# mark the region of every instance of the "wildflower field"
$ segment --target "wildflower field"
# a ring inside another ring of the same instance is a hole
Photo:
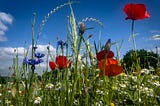
[[[2,81],[2,77],[0,80],[0,106],[68,106],[159,106],[160,102],[160,94],[159,61],[159,55],[156,59],[158,60],[156,69],[152,67],[146,68],[142,68],[140,64],[140,58],[137,52],[136,43],[134,33],[134,23],[138,20],[142,20],[146,18],[150,18],[150,14],[148,13],[146,8],[144,4],[128,4],[124,5],[124,12],[126,15],[126,22],[131,21],[132,23],[131,28],[131,35],[134,47],[133,48],[134,50],[133,57],[135,61],[129,69],[127,69],[125,64],[119,55],[122,44],[117,46],[117,57],[112,50],[112,46],[116,46],[117,43],[112,41],[111,39],[106,40],[106,44],[98,44],[95,42],[89,42],[89,39],[92,39],[92,35],[86,35],[85,31],[86,32],[94,28],[86,26],[85,22],[92,22],[97,24],[98,26],[103,27],[103,23],[99,20],[93,17],[88,17],[77,22],[72,5],[78,2],[69,2],[59,5],[49,12],[42,22],[38,30],[38,34],[35,38],[34,32],[35,28],[34,27],[35,25],[36,13],[33,14],[32,32],[31,39],[32,45],[30,50],[24,51],[24,58],[22,63],[18,63],[18,53],[15,49],[15,55],[13,65],[10,69],[11,73],[14,73],[10,77]],[[51,15],[52,15],[64,6],[68,6],[70,8],[70,12],[68,18],[68,35],[66,35],[66,41],[62,39],[57,39],[56,57],[52,56],[50,49],[50,44],[48,44],[47,49],[47,55],[36,51],[40,48],[38,48],[38,40],[45,24]],[[46,69],[41,76],[34,72],[40,64],[45,61],[47,62]],[[42,59],[46,56],[46,60]],[[95,45],[92,47],[90,46]]]

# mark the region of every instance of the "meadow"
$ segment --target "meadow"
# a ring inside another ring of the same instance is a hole
[[[0,105],[3,106],[71,106],[158,106],[160,103],[160,81],[159,74],[153,73],[154,69],[151,68],[147,69],[141,69],[139,59],[137,52],[135,50],[134,58],[137,62],[130,68],[132,71],[128,70],[123,66],[121,64],[121,59],[118,54],[122,45],[117,46],[117,53],[117,57],[115,57],[115,53],[112,51],[111,46],[116,46],[110,39],[104,44],[99,44],[93,43],[95,49],[91,48],[92,42],[89,42],[89,39],[92,39],[92,35],[84,35],[87,30],[93,29],[85,25],[86,22],[93,22],[100,26],[103,26],[103,23],[97,19],[92,17],[88,17],[77,23],[72,6],[75,2],[68,2],[58,6],[48,13],[45,17],[41,24],[39,28],[37,39],[35,39],[34,32],[35,21],[33,19],[32,28],[32,34],[31,38],[32,44],[31,50],[31,55],[28,54],[29,50],[24,52],[24,58],[23,62],[18,64],[18,53],[13,57],[15,60],[10,70],[13,74],[8,78],[4,81],[0,80]],[[38,49],[37,44],[42,30],[49,17],[60,9],[65,6],[70,6],[70,12],[68,18],[68,33],[70,34],[66,35],[67,41],[61,40],[57,41],[56,55],[55,59],[50,51],[50,45],[47,46],[47,54],[43,54],[35,51]],[[134,38],[134,22],[139,19],[149,18],[149,14],[146,13],[144,6],[136,4],[131,6],[128,4],[124,10],[129,19],[132,21],[131,31],[134,46],[133,49],[136,50],[136,42]],[[39,64],[40,64],[44,61],[47,61],[46,69],[42,75],[38,75],[35,71]],[[43,60],[44,56],[47,56],[46,60]],[[36,16],[34,12],[33,17],[35,19]],[[137,11],[140,11],[138,15],[137,16]],[[129,13],[132,10],[132,14]],[[132,6],[133,10],[130,9]]]

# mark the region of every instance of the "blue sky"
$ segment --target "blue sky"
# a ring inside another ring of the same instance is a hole
[[[123,40],[122,46],[120,50],[122,58],[127,51],[133,48],[132,41],[129,40],[131,33],[131,20],[125,20],[126,16],[123,11],[123,7],[128,3],[141,3],[145,4],[148,11],[151,17],[147,19],[141,20],[137,20],[135,23],[135,29],[134,31],[136,35],[135,40],[136,38],[137,50],[142,48],[148,50],[154,50],[156,46],[160,47],[158,39],[153,38],[153,36],[160,36],[160,0],[79,0],[80,2],[72,5],[75,15],[76,21],[78,22],[87,17],[91,17],[95,18],[99,20],[103,23],[103,28],[96,23],[92,22],[87,22],[86,25],[88,27],[94,27],[94,29],[88,31],[84,34],[94,34],[90,41],[92,42],[95,41],[98,43],[98,36],[101,31],[101,35],[100,42],[104,45],[108,38],[111,38],[113,42],[119,41]],[[69,0],[0,0],[0,47],[1,51],[0,55],[0,59],[3,60],[4,55],[11,50],[13,54],[13,48],[25,48],[31,45],[31,36],[32,34],[31,25],[33,21],[33,13],[36,12],[36,16],[35,37],[41,22],[48,13],[57,6],[64,3]],[[56,38],[62,39],[66,40],[67,30],[67,18],[70,14],[69,6],[65,6],[52,15],[48,20],[43,29],[39,39],[39,45],[46,45],[50,42],[54,49],[56,46]],[[0,62],[1,67],[5,62]],[[113,51],[115,51],[115,45],[113,45]],[[5,48],[9,51],[4,52]],[[3,55],[2,51],[5,53]],[[8,66],[6,65],[5,69]],[[26,42],[26,44],[23,43]],[[7,59],[10,60],[12,59]]]

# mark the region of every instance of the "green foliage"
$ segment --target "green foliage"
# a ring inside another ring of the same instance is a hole
[[[136,50],[138,51],[132,50],[131,50],[125,54],[122,60],[122,65],[127,71],[131,70],[129,71],[135,71],[135,65],[137,61],[138,59],[138,61],[142,70],[142,68],[147,68],[147,70],[150,66],[154,68],[155,69],[157,68],[158,60],[158,55],[156,53],[147,51],[147,50],[142,49],[140,50]],[[137,57],[136,55],[137,53]]]
[[[0,77],[0,84],[1,84],[5,83],[5,79],[1,76]]]

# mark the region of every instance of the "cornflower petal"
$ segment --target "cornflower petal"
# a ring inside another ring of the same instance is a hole
[[[33,49],[35,50],[39,47],[34,46]]]
[[[34,59],[30,59],[24,58],[23,63],[25,64],[34,65],[42,63],[44,61],[41,59],[37,59],[39,60]]]
[[[111,47],[111,39],[108,39],[105,45],[105,50],[108,50],[109,51]]]
[[[65,41],[61,40],[60,39],[57,43],[57,50],[59,46],[67,46],[67,43]]]
[[[34,59],[29,59],[28,63],[29,65],[33,65],[37,64],[37,61]]]
[[[23,61],[24,64],[28,64],[29,62],[30,61],[26,58],[24,58]]]
[[[38,59],[36,62],[36,64],[39,64],[43,62],[43,59]]]
[[[41,53],[37,52],[39,53],[35,53],[35,57],[40,58],[44,57],[46,55]]]

